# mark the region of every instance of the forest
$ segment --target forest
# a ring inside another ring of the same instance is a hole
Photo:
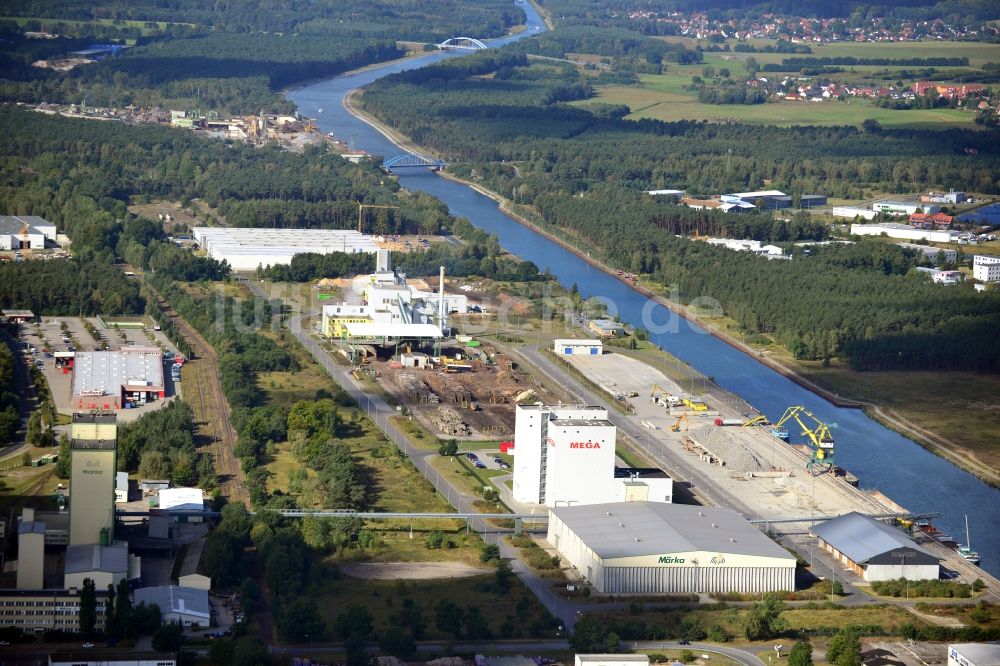
[[[839,356],[858,369],[947,369],[1000,370],[1000,347],[993,332],[1000,321],[1000,294],[961,289],[943,290],[910,272],[914,261],[879,243],[839,246],[788,262],[773,262],[676,237],[693,231],[779,243],[826,237],[823,225],[794,214],[789,221],[774,220],[768,212],[736,217],[684,208],[645,195],[647,189],[673,188],[706,194],[759,188],[763,182],[794,195],[812,193],[859,198],[865,188],[908,193],[958,183],[971,190],[1000,192],[1000,142],[989,132],[800,127],[792,128],[628,120],[595,116],[582,109],[545,101],[547,90],[576,82],[577,70],[554,65],[503,66],[494,77],[453,78],[454,68],[446,72],[447,84],[424,71],[418,86],[404,73],[374,83],[363,98],[366,108],[413,138],[461,164],[449,167],[455,174],[478,182],[537,213],[542,228],[600,253],[611,266],[651,276],[658,284],[677,286],[684,301],[703,296],[714,298],[748,331],[769,333],[801,359],[823,359]]]
[[[486,38],[500,36],[525,19],[523,11],[510,2],[455,0],[429,4],[408,0],[377,0],[373,2],[297,3],[284,9],[249,2],[243,11],[186,0],[174,3],[112,1],[85,7],[63,0],[4,3],[0,11],[9,16],[37,16],[85,23],[47,21],[27,28],[49,30],[71,38],[51,40],[27,39],[13,21],[0,21],[0,101],[78,103],[104,107],[149,106],[238,114],[266,111],[289,113],[295,108],[279,94],[280,89],[300,81],[332,76],[347,70],[401,56],[396,40],[437,42],[459,34]],[[61,57],[90,45],[97,36],[109,41],[135,39],[136,47],[99,62],[60,72],[30,66],[36,59]],[[155,21],[178,21],[161,29],[122,26],[120,36],[109,32],[115,25],[90,22],[100,19]]]
[[[120,470],[139,473],[142,478],[168,479],[178,486],[197,486],[209,491],[217,485],[211,456],[198,452],[195,440],[195,425],[191,408],[183,400],[177,399],[157,410],[147,413],[132,423],[123,423],[119,426],[118,441],[118,464]]]
[[[15,364],[17,360],[13,350],[4,340],[0,340],[0,445],[5,446],[13,442],[20,424],[19,399],[16,391],[15,372]],[[9,334],[13,331],[5,331]]]

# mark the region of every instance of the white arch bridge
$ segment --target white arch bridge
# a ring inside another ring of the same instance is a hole
[[[468,37],[453,37],[441,43],[437,44],[438,48],[445,50],[452,50],[467,51],[484,50],[488,48],[486,44],[477,39]]]

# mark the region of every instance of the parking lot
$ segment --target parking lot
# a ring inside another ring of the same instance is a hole
[[[155,331],[151,328],[113,328],[104,324],[96,317],[83,318],[75,317],[46,317],[33,324],[22,324],[19,329],[26,359],[44,373],[58,412],[66,414],[72,413],[71,395],[73,375],[56,366],[55,352],[93,351],[106,350],[113,351],[132,346],[158,346],[166,352],[176,354],[177,350],[161,331]],[[171,380],[171,361],[165,360],[164,370],[165,398],[137,408],[119,411],[120,421],[131,421],[151,410],[156,409],[179,393],[177,384]],[[87,330],[86,323],[92,327],[94,334]]]
[[[463,454],[477,469],[510,470],[511,465],[499,455],[499,451],[479,451],[477,452],[466,452]]]

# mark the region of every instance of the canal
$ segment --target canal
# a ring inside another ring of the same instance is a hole
[[[584,297],[599,296],[611,303],[623,322],[646,328],[657,345],[690,365],[726,389],[746,400],[774,421],[789,405],[804,405],[826,423],[835,423],[836,458],[839,465],[859,476],[861,487],[879,490],[913,512],[941,512],[935,523],[940,529],[965,542],[964,515],[968,515],[974,547],[982,554],[982,567],[994,575],[1000,575],[1000,492],[964,471],[866,416],[861,410],[836,407],[749,356],[679,318],[620,281],[595,268],[577,256],[500,212],[496,202],[468,187],[423,170],[409,170],[399,175],[400,184],[409,190],[428,192],[445,202],[452,214],[468,218],[474,225],[498,236],[503,248],[550,271],[566,287],[575,283]],[[424,66],[455,55],[436,52],[416,58],[375,67],[359,73],[338,77],[293,90],[288,95],[304,115],[315,118],[323,131],[351,141],[354,147],[388,158],[403,152],[372,126],[351,115],[342,104],[346,94],[390,73]],[[523,6],[529,17],[527,29],[518,35],[490,42],[494,46],[546,29],[529,3]]]

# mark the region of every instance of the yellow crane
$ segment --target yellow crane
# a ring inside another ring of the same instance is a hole
[[[831,427],[823,422],[801,405],[788,407],[784,414],[775,424],[775,429],[779,429],[788,421],[795,420],[802,429],[802,434],[809,438],[812,450],[812,455],[807,468],[824,466],[832,470],[834,459],[834,439],[830,431]],[[806,424],[804,418],[812,421],[812,427]]]
[[[363,204],[358,202],[359,209],[358,216],[358,233],[364,233],[363,211],[366,209],[398,209],[398,206],[389,205],[385,205]]]
[[[683,422],[685,432],[689,431],[690,426],[687,412],[683,413],[671,427],[671,431],[675,432],[679,432],[681,429],[681,425]]]
[[[771,424],[768,419],[765,415],[758,415],[758,416],[751,418],[742,424],[742,427],[748,427],[758,425],[766,426]]]

